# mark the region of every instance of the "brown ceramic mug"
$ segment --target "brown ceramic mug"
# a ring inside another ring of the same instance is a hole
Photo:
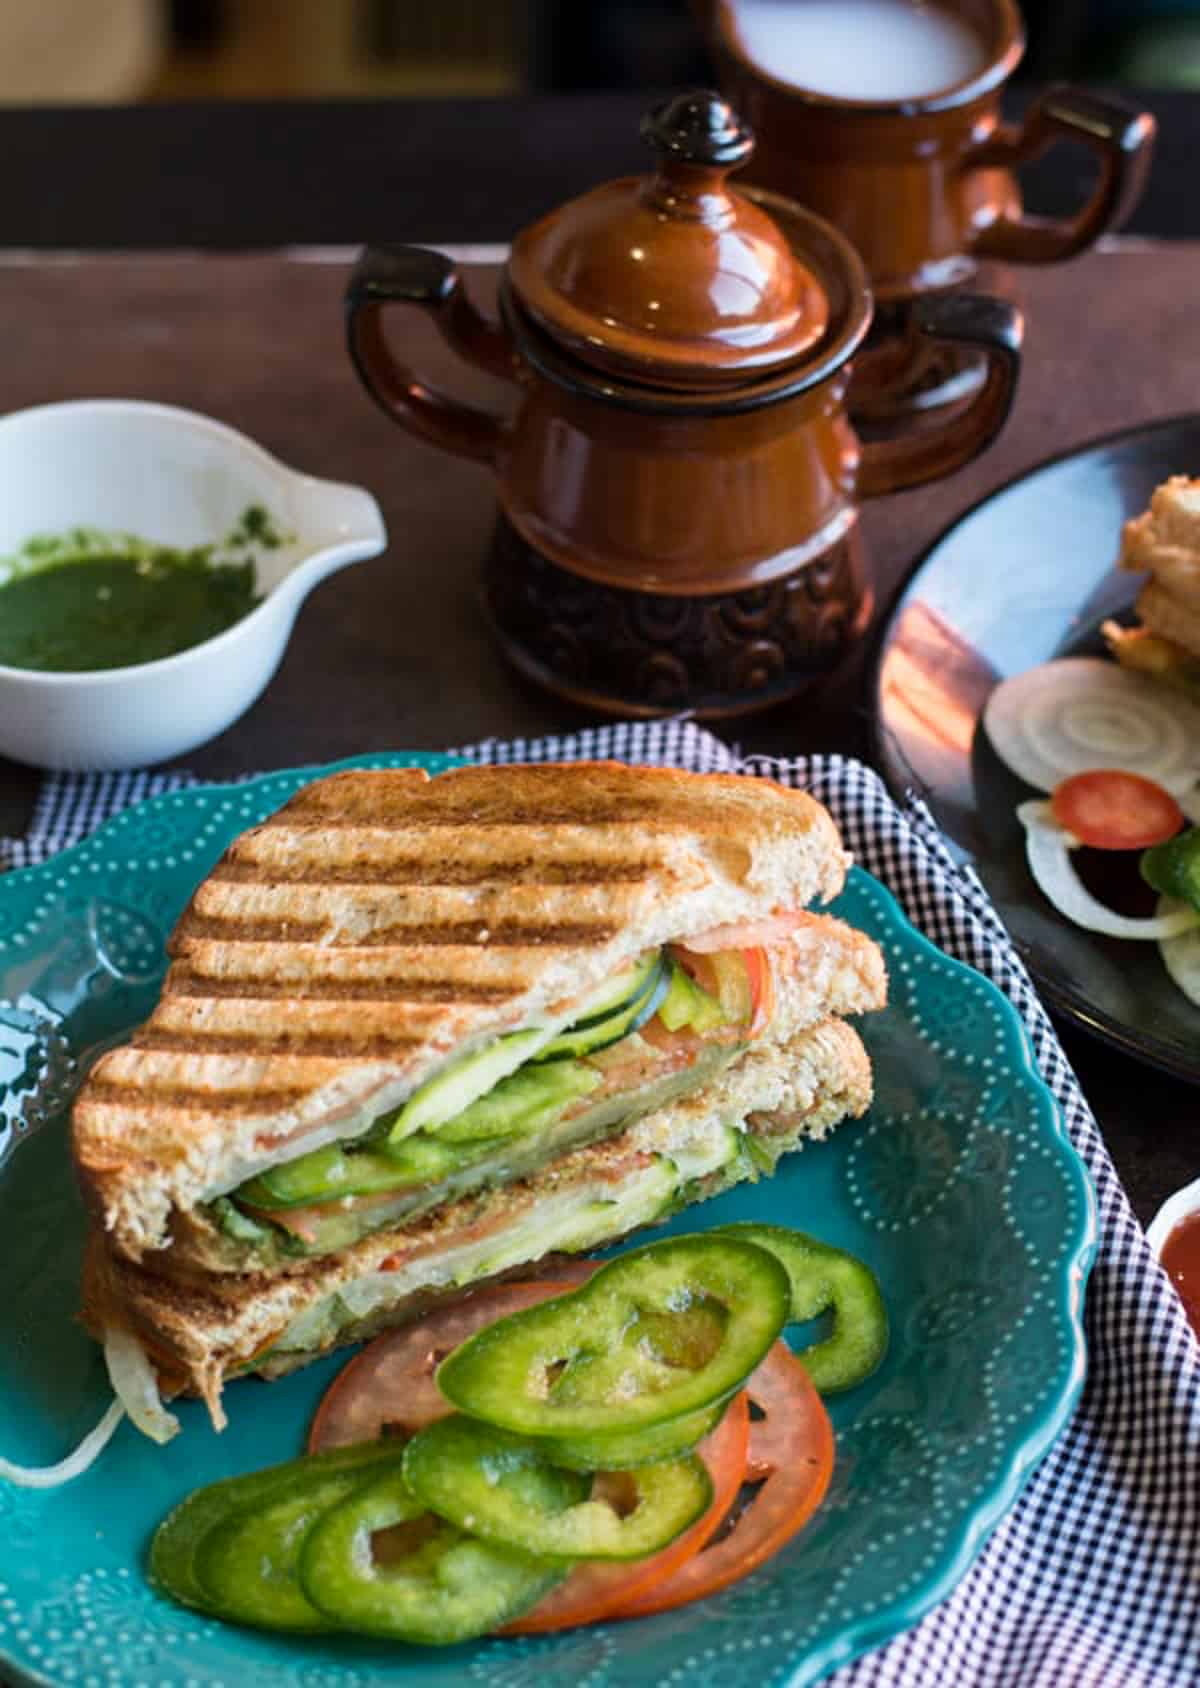
[[[749,154],[753,140],[724,102],[705,95],[681,97],[645,126],[661,157],[654,176],[611,183],[552,213],[517,237],[500,288],[500,317],[492,321],[468,297],[460,271],[446,256],[421,248],[368,248],[347,286],[348,349],[364,385],[391,418],[432,444],[491,466],[501,521],[486,573],[487,608],[511,657],[530,675],[591,705],[650,714],[683,707],[718,715],[775,701],[833,667],[860,631],[871,604],[857,547],[857,499],[948,474],[982,450],[1005,421],[1016,378],[1021,320],[1010,307],[972,296],[933,298],[922,306],[919,331],[983,351],[989,378],[955,418],[902,439],[860,445],[843,409],[851,360],[871,323],[871,297],[859,256],[837,231],[778,195],[731,193],[724,177]],[[503,420],[432,390],[386,343],[383,313],[397,303],[422,309],[463,359],[515,383],[515,405]]]
[[[850,407],[855,415],[865,390],[892,388],[913,365],[902,344],[909,330],[905,305],[914,297],[969,282],[983,259],[1018,264],[1054,263],[1079,253],[1120,223],[1140,193],[1150,162],[1156,125],[1151,115],[1088,91],[1054,86],[1035,99],[1020,125],[1001,122],[1001,93],[1024,53],[1024,28],[1014,0],[958,0],[950,10],[980,38],[982,63],[965,81],[930,94],[891,101],[838,97],[782,80],[751,60],[738,30],[736,0],[692,0],[726,95],[754,129],[757,144],[748,179],[792,198],[838,226],[863,257],[879,310],[867,354],[860,358]],[[1015,171],[1058,141],[1074,141],[1094,154],[1099,168],[1095,186],[1074,215],[1058,221],[1025,215]]]
[[[838,98],[781,81],[748,59],[738,37],[735,0],[695,0],[727,95],[755,132],[756,148],[747,178],[796,200],[840,228],[863,257],[877,302],[906,297],[966,281],[981,257],[1021,263],[1051,263],[1078,254],[1121,220],[1142,189],[1156,128],[1152,116],[1088,91],[1056,86],[1036,99],[1020,125],[1003,124],[999,107],[1003,88],[1024,55],[1024,29],[1014,0],[958,0],[954,14],[973,27],[986,47],[983,67],[963,83],[927,96],[890,101]],[[1061,221],[1025,217],[1014,170],[1060,139],[1078,142],[1096,155],[1100,179],[1075,216]]]

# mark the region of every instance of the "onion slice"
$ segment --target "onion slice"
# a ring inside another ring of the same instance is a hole
[[[0,1456],[0,1477],[20,1487],[43,1489],[57,1487],[84,1473],[93,1463],[108,1443],[125,1414],[125,1409],[120,1399],[113,1399],[98,1423],[83,1439],[71,1454],[52,1466],[40,1467],[23,1467]]]
[[[120,1326],[108,1326],[105,1331],[104,1348],[107,1367],[113,1389],[134,1424],[155,1442],[166,1443],[181,1429],[178,1419],[163,1407],[156,1375],[144,1350],[132,1333]]]
[[[1014,773],[1031,785],[1049,793],[1065,778],[1094,769],[1123,769],[1152,779],[1177,796],[1195,787],[1200,776],[1200,707],[1154,680],[1099,658],[1062,658],[1034,667],[1001,682],[989,695],[983,713],[984,726],[998,755]]]
[[[1194,1003],[1200,1006],[1200,929],[1195,929],[1159,942],[1159,947],[1165,967],[1174,983]],[[1158,913],[1163,915],[1188,906],[1173,899],[1161,897],[1158,904]]]
[[[1026,852],[1030,870],[1038,886],[1060,914],[1082,928],[1116,938],[1134,940],[1164,940],[1200,928],[1200,912],[1185,908],[1151,918],[1135,919],[1120,915],[1095,899],[1081,881],[1070,859],[1070,850],[1079,847],[1079,840],[1059,826],[1048,802],[1032,801],[1020,805],[1016,811],[1026,833]]]
[[[1189,790],[1176,793],[1176,799],[1186,818],[1194,825],[1200,825],[1200,784]]]

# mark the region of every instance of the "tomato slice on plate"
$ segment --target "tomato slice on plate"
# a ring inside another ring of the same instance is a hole
[[[605,1611],[605,1618],[629,1618],[652,1615],[713,1594],[753,1571],[795,1535],[809,1519],[825,1495],[833,1469],[834,1436],[827,1412],[804,1367],[782,1341],[776,1343],[751,1377],[745,1391],[764,1416],[751,1422],[746,1480],[761,1482],[757,1494],[724,1535],[692,1556],[671,1575]]]
[[[1184,827],[1186,817],[1173,795],[1154,781],[1136,773],[1114,769],[1098,769],[1074,774],[1055,787],[1049,802],[1056,822],[1087,846],[1102,850],[1140,850],[1170,839]]]
[[[477,1331],[503,1317],[579,1287],[596,1269],[595,1262],[555,1264],[555,1279],[542,1282],[506,1282],[482,1288],[464,1300],[435,1310],[425,1317],[375,1339],[344,1367],[318,1404],[306,1447],[311,1452],[375,1439],[386,1433],[413,1433],[454,1410],[433,1381],[440,1360]]]
[[[580,1561],[565,1581],[546,1595],[538,1605],[499,1633],[510,1635],[547,1633],[597,1621],[612,1615],[623,1615],[629,1601],[652,1596],[657,1587],[673,1578],[700,1551],[721,1524],[738,1493],[745,1476],[751,1426],[746,1392],[733,1397],[719,1425],[695,1449],[709,1471],[714,1495],[706,1512],[659,1552],[633,1562]]]

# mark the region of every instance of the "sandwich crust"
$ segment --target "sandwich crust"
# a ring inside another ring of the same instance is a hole
[[[1194,601],[1188,602],[1155,579],[1143,587],[1136,601],[1136,609],[1141,622],[1153,632],[1179,646],[1192,657],[1200,659],[1200,591]]]
[[[1200,480],[1180,475],[1170,477],[1154,489],[1148,509],[1123,524],[1120,566],[1151,576],[1137,598],[1136,611],[1144,627],[1200,659]]]
[[[762,920],[837,894],[850,862],[827,811],[808,795],[765,780],[592,763],[458,769],[431,779],[421,770],[351,770],[304,788],[272,818],[235,841],[195,894],[170,941],[172,961],[157,1009],[127,1044],[100,1057],[81,1091],[73,1115],[73,1152],[87,1207],[114,1250],[134,1261],[169,1244],[172,1216],[239,1184],[301,1137],[305,1148],[360,1133],[374,1116],[398,1105],[446,1059],[534,1019],[550,1019],[642,951],[724,923]]]
[[[1185,552],[1200,553],[1200,480],[1181,475],[1169,476],[1154,489],[1148,509],[1125,523],[1122,532],[1122,565],[1133,570],[1156,570],[1159,555],[1173,548]]]

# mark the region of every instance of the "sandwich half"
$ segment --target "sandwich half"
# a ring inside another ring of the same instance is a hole
[[[840,890],[849,860],[827,811],[808,796],[765,781],[598,764],[457,769],[431,780],[419,770],[346,772],[315,783],[229,848],[176,927],[162,998],[145,1026],[94,1066],[75,1106],[72,1147],[93,1230],[85,1265],[84,1314],[129,1393],[199,1392],[219,1422],[223,1380],[252,1368],[271,1375],[549,1253],[595,1248],[744,1177],[770,1172],[779,1154],[868,1106],[871,1074],[861,1043],[842,1017],[879,1007],[886,993],[882,957],[870,938],[807,906]]]
[[[228,1378],[253,1371],[274,1378],[335,1348],[429,1311],[431,1306],[555,1256],[596,1250],[745,1180],[771,1174],[781,1155],[867,1109],[871,1098],[870,1065],[858,1034],[845,1023],[830,1018],[784,1045],[758,1046],[744,1061],[689,1097],[644,1117],[618,1136],[565,1154],[525,1179],[448,1202],[418,1221],[371,1235],[345,1251],[311,1259],[301,1271],[284,1274],[177,1274],[163,1255],[135,1263],[114,1252],[94,1232],[85,1261],[83,1314],[90,1327],[107,1343],[114,1384],[138,1422],[136,1403],[160,1392],[202,1395],[218,1428],[224,1423],[220,1392]]]
[[[1129,628],[1107,621],[1102,629],[1108,645],[1122,666],[1147,674],[1200,701],[1200,480],[1173,475],[1156,488],[1146,511],[1124,523],[1120,566],[1146,576],[1135,603],[1139,625]]]

